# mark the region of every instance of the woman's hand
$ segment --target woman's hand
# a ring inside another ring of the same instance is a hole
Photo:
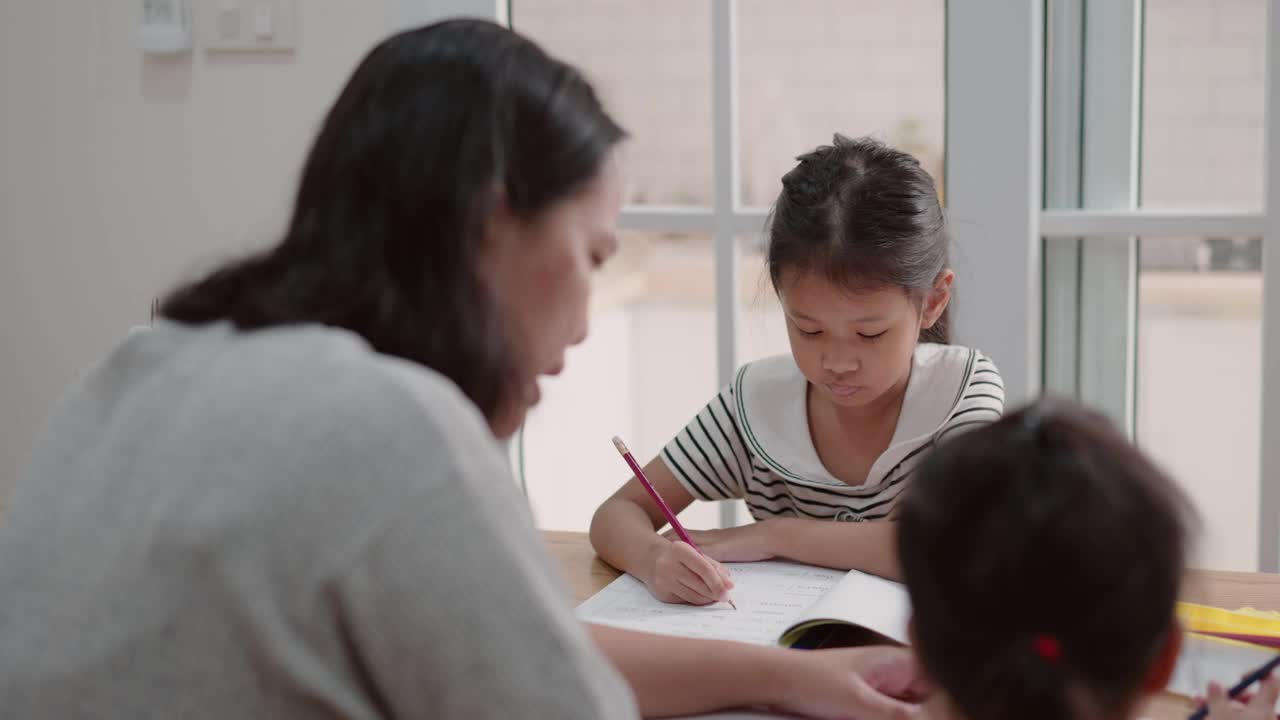
[[[857,718],[861,720],[896,720],[921,717],[919,703],[928,695],[928,689],[912,652],[905,648],[881,646],[842,649],[791,651],[795,656],[785,669],[789,686],[777,708],[784,711],[819,718]]]

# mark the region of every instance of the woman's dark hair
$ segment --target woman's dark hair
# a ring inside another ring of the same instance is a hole
[[[1100,415],[1061,401],[1043,401],[939,447],[925,462],[902,504],[899,526],[900,560],[913,605],[916,648],[924,667],[964,717],[976,720],[1056,720],[1113,717],[1131,708],[1170,634],[1194,515],[1180,490]]]
[[[837,133],[831,145],[825,145],[797,158],[799,164],[782,178],[783,189],[771,213],[768,234],[767,264],[774,289],[781,294],[784,271],[818,272],[836,286],[854,290],[885,287],[903,287],[919,304],[949,263],[949,238],[934,182],[914,157],[870,138],[850,139]],[[921,331],[920,342],[950,343],[950,313],[946,310],[933,326]]]
[[[448,376],[492,419],[512,393],[517,359],[502,318],[476,270],[486,224],[500,192],[512,211],[529,218],[580,190],[597,175],[610,149],[626,135],[604,110],[593,90],[576,69],[547,55],[534,42],[492,23],[461,19],[400,33],[382,42],[362,60],[327,115],[303,167],[290,225],[276,247],[225,266],[166,297],[161,314],[189,325],[228,320],[243,330],[298,323],[318,323],[352,330],[379,352],[415,361]]]

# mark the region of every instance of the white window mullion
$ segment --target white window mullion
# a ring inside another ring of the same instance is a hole
[[[619,223],[621,228],[629,230],[701,233],[713,234],[717,226],[717,215],[711,208],[672,206],[628,206],[623,208]],[[732,212],[729,221],[731,229],[735,235],[760,233],[770,211],[766,208],[742,208]]]
[[[946,16],[946,181],[947,209],[956,247],[952,258],[958,277],[954,315],[958,341],[978,347],[995,359],[1003,373],[1010,405],[1026,401],[1038,394],[1041,384],[1041,243],[1038,218],[1042,203],[1041,149],[1043,136],[1041,119],[1044,3],[997,0],[949,0]]]
[[[636,206],[625,206],[618,221],[621,228],[629,230],[702,233],[710,234],[715,232],[717,218],[714,210],[709,208],[689,207]]]
[[[716,305],[717,371],[718,384],[722,387],[731,381],[736,369],[736,348],[738,297],[738,265],[734,218],[739,187],[737,162],[738,118],[736,69],[737,11],[735,0],[712,0],[712,130],[713,144],[715,293]],[[720,521],[722,528],[737,525],[737,508],[734,503],[721,503]]]
[[[1086,0],[1082,123],[1081,206],[1092,209],[1134,209],[1138,201],[1138,160],[1142,54],[1141,0]],[[1137,294],[1138,272],[1137,239],[1132,235],[1112,238],[1085,237],[1081,242],[1080,287],[1089,289],[1080,296],[1079,398],[1085,403],[1103,411],[1130,434],[1134,431],[1137,330]]]
[[[1140,236],[1158,242],[1162,236],[1256,237],[1265,233],[1265,217],[1262,213],[1233,211],[1184,209],[1180,210],[1098,210],[1092,209],[1076,210],[1048,209],[1041,214],[1041,230],[1047,238],[1060,238],[1081,236],[1096,237],[1117,237]]]
[[[1275,3],[1268,3],[1266,50],[1266,81],[1265,141],[1266,153],[1265,180],[1266,217],[1263,226],[1263,261],[1262,373],[1261,382],[1262,401],[1259,518],[1259,570],[1280,573],[1280,442],[1276,442],[1280,435],[1280,251],[1276,251],[1280,244],[1280,72],[1276,71],[1280,56],[1280,12]]]
[[[1049,2],[1046,44],[1046,86],[1044,207],[1058,209],[1079,208],[1081,203],[1082,111],[1084,36],[1084,0],[1056,0]],[[1044,337],[1043,381],[1046,392],[1073,398],[1079,395],[1080,300],[1081,288],[1081,238],[1064,236],[1050,239],[1044,244]],[[1041,232],[1046,232],[1042,213]]]
[[[1078,218],[1083,208],[1132,213],[1137,201],[1140,40],[1140,0],[1054,0],[1049,20],[1046,137],[1045,206],[1040,229],[1045,236],[1045,385],[1051,392],[1069,395],[1103,411],[1128,432],[1133,432],[1136,352],[1137,260],[1135,233],[1098,237],[1081,223],[1052,225],[1052,217]]]

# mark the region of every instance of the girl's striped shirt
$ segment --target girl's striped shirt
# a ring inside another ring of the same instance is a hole
[[[976,350],[963,347],[921,343],[916,349],[898,423],[889,447],[875,462],[864,484],[850,485],[832,476],[821,462],[811,440],[806,409],[807,381],[789,354],[756,361],[741,367],[732,383],[718,394],[661,452],[666,465],[693,497],[706,500],[744,499],[756,520],[785,516],[843,521],[875,520],[889,516],[924,456],[939,442],[975,426],[998,420],[1004,409],[1004,387],[995,363]]]

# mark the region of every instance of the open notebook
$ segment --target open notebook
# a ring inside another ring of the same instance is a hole
[[[629,575],[623,575],[577,608],[577,616],[583,621],[660,634],[730,640],[766,645],[813,646],[893,642],[906,644],[910,605],[903,585],[856,571],[841,571],[781,561],[760,562],[728,564],[735,584],[732,594],[738,611],[723,603],[700,607],[662,603],[654,598],[641,582]]]

